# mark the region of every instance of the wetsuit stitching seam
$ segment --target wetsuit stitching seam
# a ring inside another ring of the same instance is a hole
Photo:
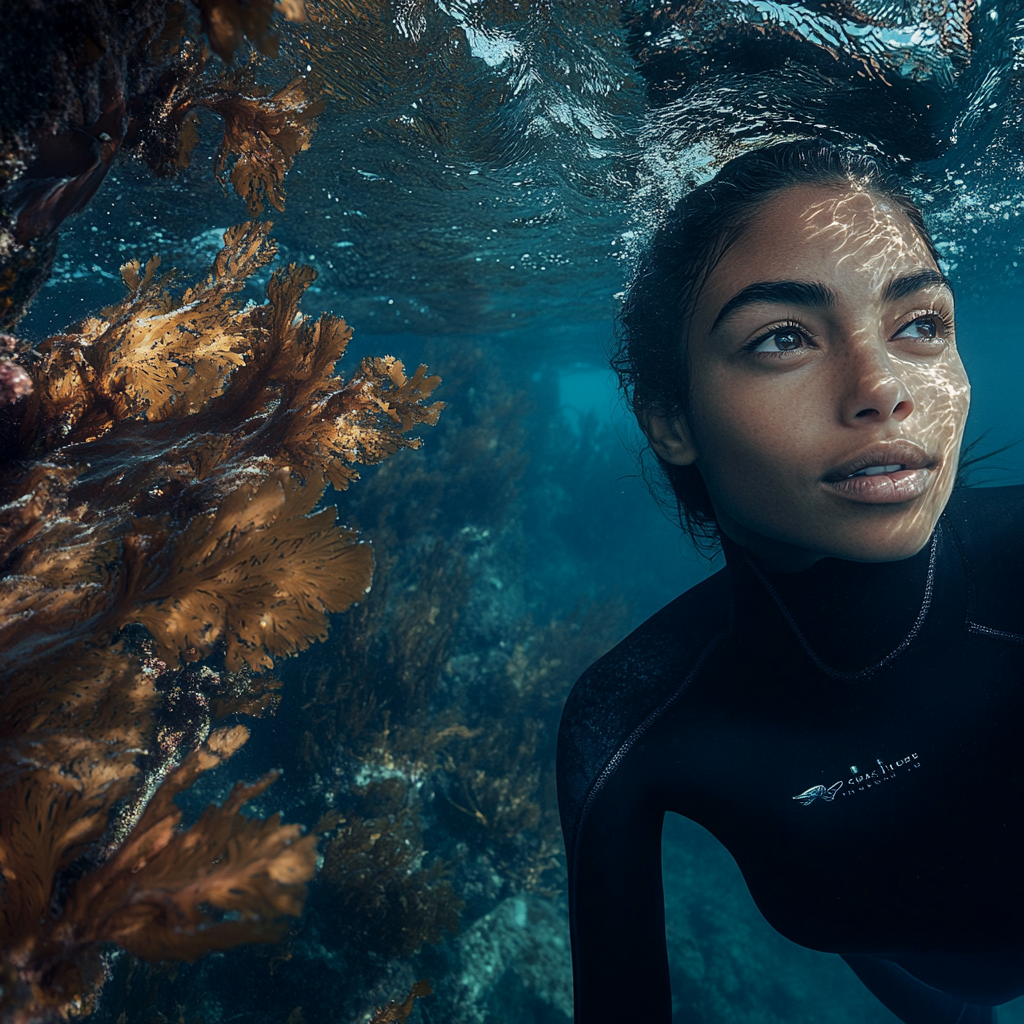
[[[1019,644],[1024,644],[1024,635],[996,629],[979,624],[968,620],[967,625],[968,632],[996,639],[1000,639]]]
[[[861,670],[845,671],[834,669],[826,664],[813,649],[781,598],[753,561],[744,555],[746,562],[765,588],[783,616],[804,651],[819,670],[834,678],[845,680],[855,680],[867,677],[895,661],[911,644],[917,637],[929,612],[933,594],[938,536],[937,530],[932,539],[923,599],[916,619],[909,632],[899,644],[879,661]]]
[[[569,876],[570,886],[570,914],[573,924],[573,946],[575,955],[576,937],[575,919],[576,915],[576,897],[579,851],[579,840],[586,817],[597,795],[635,743],[650,727],[685,691],[699,672],[718,643],[729,634],[724,630],[714,636],[705,647],[680,686],[636,727],[612,755],[588,791],[582,805],[573,830],[572,853]]]
[[[728,635],[723,631],[714,636],[705,647],[684,680],[676,690],[660,704],[636,727],[616,750],[592,784],[581,807],[574,832],[574,852],[576,848],[575,840],[578,836],[587,813],[598,793],[635,743],[664,712],[685,690],[699,671],[715,646]]]
[[[941,521],[952,537],[959,556],[964,573],[966,593],[966,620],[972,620],[975,611],[976,597],[976,589],[973,569],[967,556],[963,541],[955,526],[944,511],[941,517]]]

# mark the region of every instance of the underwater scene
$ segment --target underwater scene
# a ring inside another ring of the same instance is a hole
[[[904,170],[957,295],[957,336],[973,394],[967,428],[973,487],[1024,484],[1024,5],[1010,0],[187,0],[7,0],[3,12],[0,195],[0,772],[0,1022],[116,1024],[569,1024],[574,1014],[565,853],[556,790],[556,745],[563,704],[580,673],[666,604],[722,567],[722,553],[698,550],[680,525],[610,365],[619,308],[645,245],[675,203],[744,151],[816,136],[894,159]],[[731,854],[700,825],[670,813],[661,842],[673,1017],[677,1024],[892,1024],[897,1020],[838,957],[790,942],[763,919]],[[998,1024],[1024,1024],[1022,998],[998,1007]]]

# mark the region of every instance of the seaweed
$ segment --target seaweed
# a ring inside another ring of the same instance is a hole
[[[330,823],[338,831],[326,846],[321,880],[346,926],[346,942],[358,944],[370,952],[391,957],[408,957],[427,943],[440,944],[446,931],[454,935],[459,929],[459,914],[464,904],[445,877],[447,869],[440,857],[423,867],[422,824],[407,784],[393,777],[353,791],[365,806],[363,815]]]
[[[275,13],[291,21],[305,20],[304,0],[195,0],[139,0],[127,5],[117,0],[64,0],[46,5],[17,3],[6,6],[0,56],[5,85],[0,121],[0,329],[12,329],[51,273],[61,223],[87,206],[120,154],[135,151],[158,170],[171,158],[187,163],[187,153],[196,136],[192,107],[205,105],[221,114],[225,127],[217,175],[227,173],[254,212],[260,211],[265,195],[279,210],[283,203],[282,179],[297,152],[307,147],[318,108],[298,80],[275,94],[254,84],[252,69],[221,76],[208,71],[207,45],[228,65],[247,40],[261,55],[276,56],[279,42],[271,24]]]
[[[432,994],[432,989],[427,979],[421,979],[415,983],[406,998],[400,1003],[392,1001],[376,1012],[370,1019],[369,1024],[400,1024],[407,1020],[412,1011],[414,1003],[417,998],[423,998]]]
[[[577,674],[613,642],[622,626],[622,609],[607,605],[585,609],[537,627],[528,614],[512,620],[504,604],[489,613],[497,555],[514,565],[518,557],[517,480],[526,468],[520,419],[525,404],[501,385],[480,357],[469,356],[444,370],[465,399],[434,436],[429,461],[414,453],[383,465],[345,504],[374,544],[382,579],[315,656],[301,664],[305,694],[301,758],[311,777],[321,782],[330,812],[322,825],[344,819],[344,827],[327,848],[323,879],[332,917],[321,926],[321,940],[342,946],[356,963],[368,952],[396,957],[441,938],[407,884],[432,885],[421,863],[428,828],[431,850],[441,852],[454,897],[471,901],[473,916],[485,911],[480,890],[555,892],[561,882],[561,840],[554,781],[554,745],[562,702]],[[344,911],[336,914],[341,882],[345,885]]]
[[[625,607],[607,603],[583,609],[538,629],[528,618],[509,631],[518,638],[508,644],[497,664],[474,680],[475,686],[486,688],[487,700],[464,717],[468,727],[450,736],[442,752],[439,791],[460,817],[461,829],[453,821],[452,826],[479,850],[516,891],[535,891],[551,897],[560,890],[562,879],[562,839],[554,777],[555,745],[559,715],[569,689],[582,670],[611,644],[625,619]]]
[[[202,53],[194,53],[178,74],[166,78],[147,100],[150,113],[134,147],[140,158],[159,175],[171,175],[190,166],[192,151],[200,140],[199,125],[202,110],[214,113],[221,119],[221,139],[214,159],[215,175],[221,184],[230,183],[247,204],[252,216],[261,213],[267,201],[280,212],[285,208],[284,178],[298,153],[308,149],[324,102],[311,96],[307,79],[298,76],[276,91],[256,83],[252,67],[216,74],[208,73]]]
[[[210,48],[225,62],[230,62],[244,39],[248,39],[261,53],[274,58],[278,53],[278,39],[271,29],[272,17],[276,9],[290,21],[305,21],[305,10],[303,0],[287,0],[277,3],[273,0],[194,0],[200,14],[202,28],[209,41]]]
[[[33,392],[12,406],[12,441],[0,470],[0,751],[0,861],[4,958],[14,973],[4,986],[2,1012],[12,1021],[46,1020],[87,1004],[106,973],[99,949],[112,942],[142,957],[192,959],[210,949],[281,937],[281,918],[299,914],[316,858],[315,839],[279,819],[247,819],[239,810],[274,781],[273,773],[235,792],[184,832],[172,798],[239,748],[249,735],[243,727],[209,731],[219,714],[263,711],[275,702],[277,682],[259,672],[327,634],[328,615],[364,597],[372,574],[371,548],[335,521],[334,507],[314,511],[327,483],[344,490],[365,466],[418,443],[407,431],[436,421],[441,405],[428,400],[438,381],[421,367],[410,378],[394,358],[366,358],[348,380],[335,373],[351,333],[344,321],[326,314],[314,321],[297,313],[302,292],[316,275],[293,265],[273,273],[264,305],[240,305],[234,294],[275,255],[266,224],[231,228],[207,278],[176,296],[155,260],[122,268],[128,294],[122,302],[41,343],[24,362]]]
[[[9,613],[0,626],[0,640],[17,659],[140,622],[150,628],[162,658],[175,661],[178,650],[194,661],[222,642],[227,669],[271,667],[274,657],[302,649],[326,631],[325,611],[343,610],[369,587],[372,557],[350,531],[335,526],[333,508],[310,515],[327,481],[342,489],[358,476],[355,463],[372,464],[417,441],[405,435],[415,424],[435,422],[441,406],[423,404],[439,380],[420,369],[409,379],[395,359],[366,359],[348,382],[333,375],[351,332],[342,320],[325,314],[315,322],[296,314],[302,292],[315,276],[308,267],[277,270],[267,287],[268,304],[240,309],[229,297],[274,254],[263,224],[232,229],[208,279],[173,300],[151,261],[143,274],[135,262],[123,270],[129,294],[122,303],[39,345],[40,358],[27,368],[37,381],[20,420],[18,469],[0,476],[8,533],[0,536],[0,554],[8,560],[0,603]]]

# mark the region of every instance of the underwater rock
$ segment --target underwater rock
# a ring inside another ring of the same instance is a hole
[[[454,943],[457,961],[444,985],[454,1006],[453,1019],[469,1024],[480,1024],[493,1019],[525,1021],[530,1020],[552,1024],[573,1019],[572,969],[566,909],[562,903],[520,893],[504,900],[492,911],[477,921]]]
[[[0,407],[16,401],[32,393],[32,380],[21,366],[9,360],[0,360]]]

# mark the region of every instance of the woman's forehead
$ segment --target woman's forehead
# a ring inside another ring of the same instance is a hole
[[[738,290],[756,282],[790,280],[827,283],[833,290],[856,292],[858,297],[880,292],[892,278],[924,268],[937,268],[928,247],[905,213],[891,200],[854,185],[846,186],[795,185],[766,201],[753,214],[708,276],[697,307],[720,306]]]

